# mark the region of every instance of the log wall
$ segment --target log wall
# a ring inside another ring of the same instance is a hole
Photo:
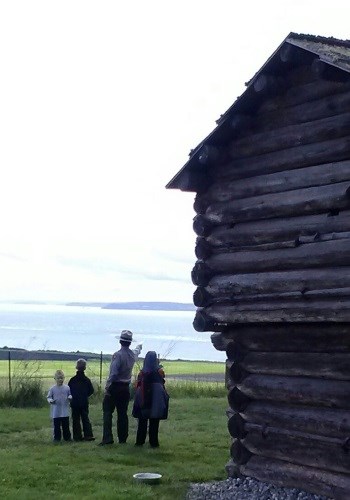
[[[222,145],[216,149],[209,147],[201,158],[205,167],[206,182],[195,172],[203,187],[198,190],[194,205],[196,215],[193,226],[197,236],[195,253],[198,259],[191,275],[196,288],[193,301],[198,308],[193,326],[199,331],[213,331],[212,340],[215,347],[227,352],[226,381],[228,392],[228,429],[232,437],[231,460],[227,466],[228,475],[248,475],[283,486],[299,487],[315,493],[341,499],[350,498],[350,79],[326,80],[318,77],[327,74],[317,61],[294,68],[292,63],[275,79],[268,75],[255,81],[254,111],[231,119],[231,137],[226,130]],[[288,60],[291,54],[282,52],[280,58]]]

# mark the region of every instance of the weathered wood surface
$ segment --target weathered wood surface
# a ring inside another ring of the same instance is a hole
[[[234,439],[231,445],[230,452],[231,456],[236,464],[241,465],[246,463],[251,459],[252,455],[252,453],[244,446],[240,440],[236,439]]]
[[[349,266],[350,262],[350,240],[344,239],[312,243],[294,248],[286,248],[274,250],[258,251],[249,251],[221,253],[209,257],[205,262],[199,261],[195,264],[192,274],[194,284],[200,286],[206,286],[213,277],[219,274],[231,274],[240,273],[240,274],[301,269],[306,269],[326,267]],[[206,280],[201,278],[204,276],[210,279]]]
[[[193,301],[195,306],[200,307],[205,307],[219,303],[250,303],[271,301],[275,302],[281,300],[298,303],[301,301],[304,303],[311,299],[315,300],[320,299],[333,299],[350,297],[350,287],[325,289],[317,290],[288,292],[245,295],[232,295],[229,293],[221,293],[217,295],[209,293],[205,287],[198,287],[193,294]]]
[[[350,353],[310,353],[258,352],[247,352],[239,362],[239,369],[251,373],[271,375],[298,376],[307,376],[332,380],[350,380]],[[231,377],[235,381],[236,363],[230,360],[226,362],[230,365]]]
[[[203,233],[207,236],[206,240],[211,245],[215,247],[228,247],[226,248],[254,245],[258,245],[280,241],[287,241],[294,240],[302,236],[321,234],[336,232],[350,231],[350,211],[333,212],[306,216],[279,218],[255,221],[237,223],[232,226],[226,225],[216,226],[203,216],[199,214],[194,220],[194,229],[197,234]]]
[[[258,155],[289,148],[305,144],[316,143],[327,140],[343,137],[349,134],[350,120],[350,113],[345,113],[300,124],[294,124],[271,131],[266,131],[253,134],[248,137],[241,138],[233,140],[229,146],[229,154],[232,159],[236,159]]]
[[[282,294],[294,292],[299,292],[305,295],[307,292],[327,290],[327,294],[332,289],[345,289],[345,293],[349,292],[350,278],[350,267],[335,267],[333,268],[309,269],[254,273],[242,274],[220,275],[214,276],[203,290],[203,295],[207,294],[213,297],[227,297],[233,299],[243,298],[250,295],[257,296],[260,294]],[[350,251],[350,238],[349,240],[349,253]]]
[[[265,131],[279,128],[293,124],[309,122],[320,119],[341,114],[350,111],[350,91],[340,93],[327,96],[311,102],[307,101],[298,105],[286,108],[281,112],[279,108],[267,113],[262,105],[260,111],[258,111],[254,125],[256,131]]]
[[[331,81],[347,82],[349,79],[349,74],[341,69],[325,61],[320,58],[315,58],[312,62],[310,67],[311,71],[316,77],[324,80]]]
[[[264,400],[278,402],[286,402],[290,404],[301,404],[329,408],[350,409],[350,382],[346,381],[334,381],[305,377],[296,377],[261,375],[252,374],[247,377],[239,384],[233,390],[237,389],[247,397],[254,400]],[[233,393],[234,399],[239,397]]]
[[[322,80],[318,80],[300,85],[288,87],[282,96],[276,96],[265,99],[259,107],[258,113],[261,114],[267,113],[272,111],[276,112],[276,111],[280,112],[284,108],[290,107],[301,104],[306,103],[344,92],[348,91],[350,86],[348,83],[340,82],[333,82]]]
[[[259,175],[245,179],[238,179],[226,182],[214,182],[205,193],[197,195],[194,204],[194,208],[197,213],[204,213],[210,203],[217,202],[225,202],[238,199],[259,196],[270,193],[285,192],[287,187],[288,191],[298,189],[324,185],[345,181],[350,179],[350,160],[344,160],[346,161],[334,162],[321,165],[316,165],[296,170],[288,170],[271,174],[263,175]]]
[[[234,160],[226,164],[217,166],[215,170],[211,168],[210,173],[214,180],[225,179],[229,180],[252,177],[252,176],[270,174],[276,172],[301,168],[323,163],[335,162],[348,159],[350,150],[350,137],[343,137],[312,144],[302,145],[256,156],[245,159]]]
[[[288,460],[300,465],[305,465],[337,472],[350,474],[350,454],[348,449],[344,447],[344,439],[334,438],[276,428],[270,426],[262,431],[261,425],[249,424],[249,431],[246,437],[241,441],[244,447],[253,454],[277,459]],[[236,461],[236,457],[232,453],[232,458]]]
[[[256,94],[265,96],[272,95],[277,95],[283,93],[286,87],[286,83],[283,77],[269,74],[267,73],[261,73],[253,79],[253,88]]]
[[[234,353],[240,350],[282,352],[350,352],[350,323],[287,323],[279,324],[274,323],[270,324],[238,324],[233,326],[225,331],[212,334],[211,339],[214,346],[217,350],[226,351],[228,359],[233,359]]]
[[[240,473],[246,476],[252,477],[262,481],[271,483],[278,486],[302,489],[316,494],[339,500],[348,500],[350,488],[350,474],[345,474],[332,472],[322,469],[294,464],[288,461],[273,459],[261,456],[253,456],[246,464],[239,467]]]
[[[281,217],[313,214],[323,212],[328,212],[335,209],[340,210],[350,208],[349,181],[339,183],[302,189],[264,195],[248,198],[233,200],[226,202],[216,202],[209,205],[205,212],[205,217],[211,222],[215,224],[228,224],[253,220]]]
[[[255,250],[259,251],[270,250],[274,250],[284,248],[294,248],[302,244],[316,241],[326,241],[336,239],[344,239],[348,238],[350,241],[350,234],[346,233],[332,233],[328,235],[322,235],[320,236],[316,235],[304,237],[309,239],[309,241],[304,241],[300,242],[299,238],[288,241],[279,241],[271,243],[267,243],[260,245],[254,245],[235,247],[231,247],[227,246],[223,247],[217,247],[211,246],[205,238],[201,237],[197,237],[195,249],[195,255],[200,260],[206,260],[212,255],[218,253],[222,253],[234,251],[244,251],[246,250],[251,251]]]
[[[233,438],[244,438],[249,431],[249,422],[261,426],[261,432],[265,432],[269,426],[276,427],[284,429],[337,438],[344,442],[346,438],[350,436],[350,412],[347,410],[333,409],[292,405],[288,404],[262,401],[251,401],[242,413],[233,412],[228,421],[228,429]]]
[[[229,390],[228,397],[228,401],[230,406],[233,410],[237,412],[241,412],[244,411],[247,406],[251,403],[252,399],[251,397],[244,394],[238,387],[235,386]]]
[[[248,303],[226,304],[222,303],[210,305],[203,310],[197,310],[193,324],[194,328],[198,331],[222,331],[223,328],[228,328],[236,323],[240,323],[299,322],[343,322],[350,321],[350,298],[338,298],[333,300],[309,300],[304,302],[284,301]]]

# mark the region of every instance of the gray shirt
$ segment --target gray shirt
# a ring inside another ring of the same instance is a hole
[[[69,386],[65,384],[61,385],[62,386],[55,385],[50,388],[47,397],[47,399],[50,404],[50,412],[51,418],[68,417],[69,413],[71,394]]]
[[[138,345],[135,349],[132,350],[128,347],[122,345],[121,349],[113,354],[111,363],[110,368],[109,376],[106,383],[106,391],[113,382],[131,383],[132,370],[135,362],[141,352],[142,346]]]

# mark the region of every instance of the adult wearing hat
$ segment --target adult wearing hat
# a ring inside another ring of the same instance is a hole
[[[128,330],[122,330],[119,341],[121,345],[121,349],[113,354],[110,367],[109,376],[106,383],[104,400],[103,401],[103,437],[100,445],[106,445],[113,444],[112,422],[114,409],[117,409],[117,433],[119,443],[125,443],[128,436],[128,417],[127,413],[130,396],[130,390],[129,388],[131,380],[133,366],[142,349],[142,344],[137,345],[135,349],[131,350],[130,345],[132,341],[132,332]]]

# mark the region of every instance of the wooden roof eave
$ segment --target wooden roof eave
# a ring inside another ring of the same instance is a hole
[[[183,191],[196,192],[204,182],[204,179],[207,175],[207,155],[204,149],[211,146],[215,147],[220,146],[222,139],[225,135],[224,128],[229,129],[234,117],[243,115],[253,108],[257,100],[256,94],[254,90],[254,84],[260,75],[271,72],[282,64],[279,55],[281,48],[287,44],[292,45],[301,49],[307,53],[311,53],[325,63],[350,74],[350,65],[349,69],[338,61],[332,61],[319,51],[305,46],[301,38],[293,38],[294,33],[290,33],[282,42],[248,83],[246,89],[217,121],[217,127],[200,143],[191,151],[190,158],[180,170],[169,182],[166,186],[166,189],[179,189]]]
[[[197,192],[197,183],[198,177],[205,175],[206,171],[205,167],[201,161],[201,155],[203,148],[207,145],[216,145],[218,135],[219,137],[223,126],[228,120],[233,118],[234,114],[241,114],[247,107],[247,101],[254,96],[253,85],[258,76],[264,72],[278,53],[281,48],[286,42],[288,37],[286,38],[247,84],[247,88],[218,120],[218,125],[206,138],[191,151],[190,158],[176,175],[165,185],[166,189],[179,189],[183,191]]]

